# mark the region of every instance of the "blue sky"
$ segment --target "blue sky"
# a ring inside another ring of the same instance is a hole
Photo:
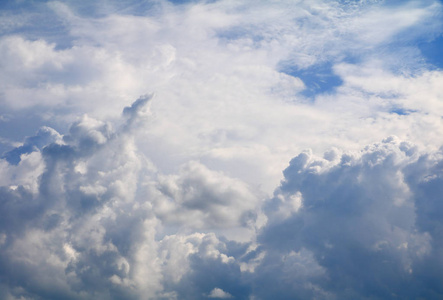
[[[9,0],[0,2],[0,223],[0,299],[442,299],[443,261],[442,149],[443,111],[443,5],[441,1],[248,1],[168,1],[164,0],[36,1]]]

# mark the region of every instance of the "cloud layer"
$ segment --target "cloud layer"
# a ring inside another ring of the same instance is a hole
[[[80,4],[76,1],[6,2],[1,6],[0,37],[0,246],[0,299],[437,299],[443,297],[443,208],[442,201],[443,160],[440,137],[443,127],[441,109],[443,73],[433,57],[427,57],[423,47],[436,47],[443,30],[441,21],[442,3],[435,1],[388,3],[380,1],[282,1],[273,3],[252,1],[126,1],[102,1],[92,4]]]

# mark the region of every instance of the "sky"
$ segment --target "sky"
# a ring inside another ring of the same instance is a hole
[[[443,299],[443,23],[443,2],[434,0],[409,1],[367,0],[174,0],[107,0],[89,1],[3,0],[0,7],[0,300],[69,299],[250,299]]]

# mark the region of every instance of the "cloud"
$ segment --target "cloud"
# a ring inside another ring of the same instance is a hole
[[[439,260],[442,242],[439,194],[442,152],[432,152],[392,137],[353,153],[333,148],[320,158],[308,150],[293,158],[283,173],[284,180],[262,207],[266,220],[261,219],[260,202],[247,184],[196,162],[187,163],[177,174],[166,175],[159,173],[134,145],[135,130],[127,130],[129,122],[149,122],[145,115],[131,114],[140,103],[146,105],[147,100],[136,100],[123,116],[123,123],[115,129],[108,123],[84,117],[72,124],[68,134],[23,156],[17,165],[5,165],[11,168],[20,168],[33,156],[44,166],[34,178],[36,189],[25,186],[4,186],[1,190],[1,205],[6,217],[0,222],[2,275],[11,278],[3,293],[12,297],[82,298],[143,299],[257,298],[288,297],[295,294],[302,299],[318,298],[323,299],[366,297],[383,298],[394,294],[400,297],[436,297],[442,293],[435,283],[441,278]],[[27,141],[41,141],[39,133]],[[231,232],[246,230],[239,237]],[[28,171],[21,175],[30,180]]]
[[[191,163],[183,168],[183,173],[175,175],[158,175],[147,159],[143,157],[134,144],[134,130],[128,130],[128,124],[135,124],[146,120],[144,115],[138,113],[148,99],[137,100],[124,115],[120,127],[113,129],[110,124],[84,116],[72,125],[68,133],[58,140],[45,139],[49,144],[35,148],[33,153],[22,155],[22,160],[16,165],[9,165],[7,161],[2,161],[9,169],[23,168],[31,156],[39,161],[38,175],[31,177],[30,170],[19,174],[38,187],[34,189],[23,185],[2,186],[0,204],[5,216],[0,223],[2,277],[7,277],[11,280],[4,293],[13,297],[35,297],[81,299],[107,298],[116,299],[137,299],[170,298],[174,295],[193,296],[207,294],[224,271],[207,283],[199,282],[207,269],[197,270],[200,266],[200,261],[239,272],[239,267],[232,256],[226,255],[226,244],[219,240],[214,233],[197,233],[195,229],[207,230],[213,228],[251,228],[257,203],[254,195],[245,184],[240,181],[210,170],[199,163]],[[173,201],[174,211],[169,214],[162,213],[161,201]],[[26,141],[38,141],[45,129]],[[188,284],[194,285],[191,292],[185,288]],[[171,200],[166,200],[163,193],[172,196]],[[20,183],[16,178],[10,181]],[[212,222],[213,226],[207,227]]]
[[[24,186],[3,189],[2,205],[6,214],[11,216],[3,219],[2,232],[6,240],[2,247],[2,265],[8,270],[15,266],[20,266],[21,271],[8,274],[15,282],[8,289],[11,294],[27,295],[51,298],[79,298],[91,299],[95,297],[132,298],[134,294],[129,287],[137,284],[128,280],[130,269],[128,252],[137,252],[130,241],[136,237],[147,235],[141,230],[149,220],[146,215],[134,222],[127,216],[116,213],[115,209],[132,213],[133,208],[130,202],[134,200],[137,183],[137,174],[141,164],[130,145],[129,136],[124,132],[114,132],[107,124],[84,116],[82,119],[72,125],[68,135],[56,143],[49,141],[48,145],[35,150],[44,166],[39,176],[34,178],[39,189],[33,194]],[[26,141],[41,141],[40,134]],[[20,289],[29,282],[29,289],[22,293]],[[152,283],[152,292],[158,289],[155,279]],[[21,167],[27,160],[23,158],[16,168]],[[50,279],[53,275],[57,278],[57,282]],[[108,161],[106,157],[113,157],[112,161]],[[131,258],[136,259],[136,255],[132,253]],[[150,245],[146,242],[140,245]]]
[[[441,178],[441,69],[431,65],[420,49],[441,35],[441,3],[434,1],[388,3],[381,1],[284,1],[274,2],[190,1],[179,4],[173,1],[100,1],[86,4],[68,0],[35,3],[7,2],[0,17],[0,141],[2,145],[0,163],[0,299],[197,299],[220,298],[247,299],[328,299],[441,298],[442,265]]]
[[[12,150],[5,153],[3,157],[8,163],[16,165],[21,161],[21,155],[26,154],[33,152],[37,149],[41,149],[44,146],[51,143],[56,142],[61,140],[60,134],[53,129],[49,127],[41,127],[35,136],[26,138],[22,146],[17,147]]]
[[[387,112],[397,108],[416,111],[418,102],[427,107],[426,111],[438,111],[438,101],[417,101],[420,90],[439,91],[438,70],[431,76],[436,78],[423,86],[424,79],[399,76],[396,80],[404,88],[418,92],[406,105],[400,93],[392,90],[393,97],[380,99],[367,94],[387,94],[380,90],[383,86],[396,86],[387,78],[382,82],[376,79],[391,72],[385,68],[400,69],[404,60],[420,66],[420,56],[403,58],[399,50],[408,48],[418,36],[438,35],[439,29],[436,14],[442,6],[432,1],[388,6],[372,1],[351,4],[301,1],[297,5],[286,2],[272,4],[251,2],[248,6],[221,1],[196,3],[178,6],[162,1],[143,4],[135,2],[125,5],[110,1],[88,5],[65,1],[40,4],[30,23],[51,27],[35,20],[51,18],[62,32],[48,37],[44,32],[54,32],[47,28],[30,39],[23,30],[1,38],[3,81],[2,94],[3,114],[16,115],[50,126],[62,134],[78,116],[85,114],[94,119],[118,119],[122,107],[129,106],[132,99],[152,91],[157,95],[150,104],[153,115],[150,123],[137,137],[138,147],[149,157],[156,157],[157,167],[167,172],[175,172],[190,160],[210,161],[211,166],[271,193],[287,160],[296,152],[308,147],[321,153],[331,146],[357,149],[363,144],[372,143],[394,133],[404,139],[412,135],[416,143],[430,144],[437,140],[433,133],[438,131],[438,118],[429,123],[425,110],[405,117],[377,116],[380,110]],[[302,76],[313,70],[322,70],[324,65],[338,92],[322,96],[313,88],[322,78]],[[352,83],[357,76],[350,69],[366,71],[359,74],[364,93]],[[34,131],[8,136],[14,142],[20,142]],[[386,15],[394,15],[397,21],[391,26],[377,26],[387,20]],[[378,40],[358,38],[362,36],[382,37]],[[366,87],[369,82],[378,82],[372,87]],[[437,100],[438,92],[430,95]],[[381,63],[374,67],[376,58]]]
[[[158,189],[162,196],[157,200],[154,208],[158,216],[162,218],[165,222],[189,224],[188,226],[196,228],[226,228],[238,226],[243,226],[254,222],[255,212],[258,200],[256,196],[249,190],[248,186],[239,180],[233,179],[208,169],[203,165],[196,162],[192,162],[183,167],[179,175],[175,175],[166,177],[160,177],[159,182]]]
[[[211,292],[208,297],[211,298],[220,298],[224,299],[228,298],[232,298],[232,295],[228,294],[230,293],[227,293],[221,289],[217,288],[214,288]]]
[[[440,221],[434,222],[441,211],[434,197],[440,192],[429,188],[425,197],[420,187],[428,184],[429,172],[433,174],[430,185],[438,184],[440,175],[438,169],[441,162],[441,153],[430,154],[422,153],[410,144],[391,137],[382,142],[367,147],[358,153],[346,153],[325,158],[317,158],[309,152],[305,152],[292,159],[289,166],[284,172],[285,177],[273,198],[266,204],[265,209],[269,222],[263,230],[258,239],[265,251],[269,251],[273,261],[293,255],[303,256],[302,266],[314,263],[311,272],[317,268],[319,272],[312,277],[305,276],[306,284],[300,288],[302,293],[310,292],[301,298],[308,298],[314,295],[323,298],[357,298],[366,297],[383,298],[395,295],[400,298],[417,297],[435,297],[441,292],[432,281],[422,277],[422,269],[428,260],[436,260],[435,253],[441,251],[440,236],[433,230],[440,227]],[[255,271],[262,274],[269,268],[265,262]],[[288,210],[288,206],[292,207],[292,197],[299,198],[296,209]],[[435,225],[427,228],[422,222],[425,218]],[[291,268],[291,262],[284,262],[280,268]],[[291,271],[296,276],[300,271],[300,267]],[[434,217],[428,216],[429,208],[435,213]],[[272,280],[283,280],[282,275]],[[283,293],[291,293],[289,288]]]

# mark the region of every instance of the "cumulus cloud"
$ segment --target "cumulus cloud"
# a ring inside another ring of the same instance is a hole
[[[335,157],[319,158],[309,152],[305,152],[292,159],[289,166],[284,172],[285,178],[272,199],[266,204],[265,209],[269,222],[258,237],[264,248],[274,256],[274,260],[296,254],[303,257],[305,267],[312,263],[318,271],[301,289],[310,291],[301,298],[317,297],[326,298],[388,298],[393,296],[401,298],[417,297],[434,298],[442,291],[422,276],[422,271],[428,260],[437,261],[434,253],[441,252],[440,235],[433,230],[440,226],[428,214],[430,206],[438,216],[441,210],[435,206],[434,197],[440,193],[434,190],[423,197],[421,186],[427,185],[430,180],[437,183],[439,176],[438,166],[441,162],[441,153],[430,154],[422,153],[410,144],[391,137],[382,142],[367,147],[357,153],[344,153]],[[283,216],[281,211],[289,205],[293,196],[301,200],[297,210],[288,210]],[[435,225],[428,228],[421,222],[426,219]],[[263,273],[268,267],[263,263],[258,271]],[[291,262],[284,262],[282,267],[291,268]],[[292,270],[295,277],[301,270],[296,268]],[[272,280],[283,280],[282,275]],[[434,174],[429,180],[429,171]],[[289,289],[283,292],[291,293]]]
[[[261,213],[259,199],[244,182],[212,170],[198,162],[189,162],[176,174],[167,175],[159,173],[134,145],[135,130],[127,130],[127,122],[114,129],[105,122],[84,117],[72,124],[68,134],[27,155],[16,165],[5,162],[9,168],[20,168],[33,154],[42,166],[39,175],[33,177],[36,190],[24,185],[3,186],[1,190],[1,205],[5,215],[1,222],[1,250],[2,277],[9,277],[8,285],[3,284],[3,295],[10,297],[82,298],[149,299],[257,298],[262,299],[291,297],[328,299],[351,298],[419,297],[432,298],[442,294],[436,283],[442,278],[439,262],[442,245],[439,196],[442,151],[431,152],[392,136],[354,153],[333,148],[320,158],[307,150],[293,158],[283,173],[284,178],[272,197],[264,202]],[[247,230],[240,239],[228,231]],[[144,116],[135,115],[131,117],[148,122]],[[132,108],[142,101],[136,100]]]
[[[38,130],[35,136],[30,137],[26,138],[22,146],[17,147],[12,150],[5,153],[2,158],[7,160],[6,161],[11,164],[16,165],[21,161],[21,155],[30,153],[36,150],[40,149],[48,144],[56,142],[61,140],[61,135],[53,129],[49,127],[43,127]]]
[[[184,223],[196,228],[204,228],[209,229],[231,227],[246,225],[254,222],[254,213],[258,200],[257,198],[242,181],[233,179],[222,174],[217,173],[208,169],[202,164],[195,162],[190,162],[188,165],[184,166],[179,175],[174,175],[160,178],[158,189],[161,193],[160,197],[156,202],[156,208],[157,215],[162,217],[165,221],[175,223]]]
[[[19,266],[21,271],[3,275],[8,276],[16,282],[7,289],[11,294],[27,295],[52,298],[125,298],[136,297],[130,287],[136,285],[137,281],[127,279],[131,272],[138,275],[137,268],[130,266],[134,262],[128,258],[128,253],[132,253],[131,257],[141,267],[144,263],[137,260],[138,247],[145,250],[150,240],[141,243],[137,246],[129,241],[138,237],[150,237],[149,230],[141,230],[149,224],[156,222],[143,213],[136,221],[120,211],[132,214],[139,172],[143,164],[131,146],[130,137],[126,132],[121,130],[113,131],[107,124],[85,116],[73,124],[68,134],[64,136],[62,141],[50,143],[41,149],[36,148],[44,168],[35,180],[38,186],[38,193],[31,194],[25,186],[4,189],[2,205],[8,218],[4,219],[2,230],[6,241],[2,246],[2,265],[7,269]],[[29,284],[29,289],[22,293],[23,286]],[[151,285],[156,287],[158,280],[153,279]],[[35,141],[40,135],[26,140]],[[16,168],[20,167],[26,160],[22,160]],[[58,281],[54,282],[50,277],[56,277]],[[152,288],[152,294],[159,288]],[[144,170],[150,170],[145,164]]]
[[[277,2],[187,1],[100,1],[88,4],[69,0],[32,3],[11,0],[2,6],[0,29],[0,220],[0,299],[260,299],[332,299],[441,298],[443,225],[440,196],[442,183],[441,116],[441,69],[431,64],[420,45],[436,46],[443,31],[441,21],[442,3],[435,1],[388,3],[381,1],[281,1]]]
[[[73,124],[69,132],[61,139],[34,150],[41,165],[38,176],[32,177],[30,171],[22,175],[28,180],[33,179],[38,188],[34,191],[25,185],[3,186],[1,190],[1,206],[6,216],[1,220],[1,250],[2,277],[8,277],[11,283],[4,286],[5,295],[37,297],[55,298],[90,299],[101,298],[126,299],[175,298],[178,294],[181,299],[208,294],[221,275],[206,283],[196,280],[208,270],[204,269],[194,275],[202,260],[210,267],[214,264],[240,270],[234,258],[226,253],[226,245],[212,233],[190,233],[189,229],[208,230],[219,227],[247,227],[255,219],[251,216],[256,206],[256,198],[244,183],[210,170],[198,163],[192,163],[183,169],[183,173],[176,176],[157,174],[148,160],[144,158],[134,145],[134,130],[128,130],[128,124],[145,118],[136,113],[146,104],[146,99],[142,101],[137,100],[131,107],[133,114],[115,131],[109,124],[85,116]],[[28,159],[23,155],[17,166],[3,162],[10,168],[20,168]],[[163,212],[164,201],[172,201],[173,211]],[[40,132],[27,140],[32,141],[40,137]],[[189,284],[195,287],[187,291]]]

